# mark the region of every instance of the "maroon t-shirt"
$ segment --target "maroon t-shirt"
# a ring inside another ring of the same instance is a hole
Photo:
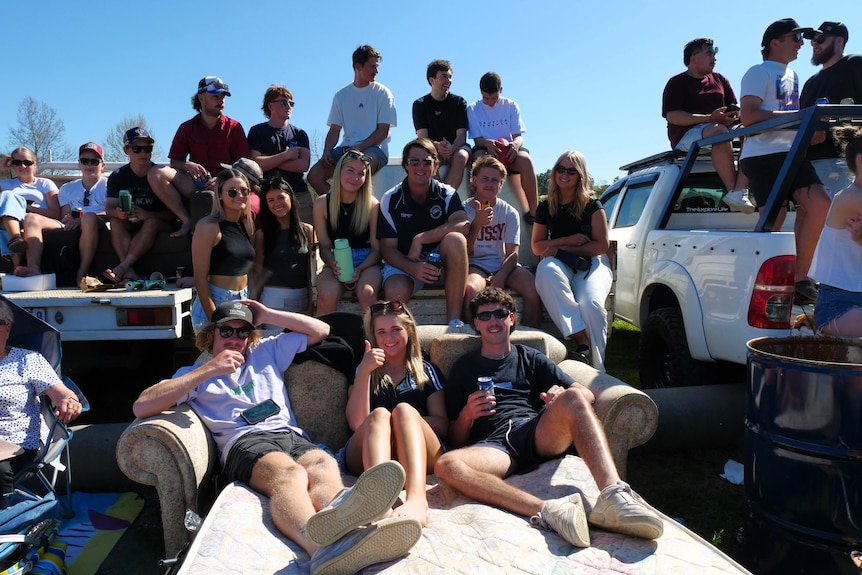
[[[181,124],[177,131],[172,143],[169,154],[169,159],[183,161],[188,160],[200,164],[206,168],[212,176],[216,176],[222,169],[221,164],[232,164],[241,157],[249,157],[249,149],[244,129],[240,123],[226,116],[222,115],[219,122],[214,128],[210,129],[202,122],[199,114],[191,119]]]
[[[672,77],[667,83],[663,95],[662,116],[666,118],[669,111],[682,111],[695,114],[709,114],[718,108],[737,102],[734,92],[728,80],[720,74],[713,72],[706,75],[702,78],[695,78],[684,72]],[[668,123],[668,136],[673,149],[692,126],[681,126]]]

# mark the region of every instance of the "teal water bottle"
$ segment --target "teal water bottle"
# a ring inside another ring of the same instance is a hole
[[[352,256],[352,250],[347,239],[335,239],[333,253],[340,270],[338,280],[343,283],[352,281],[354,272],[354,268]]]

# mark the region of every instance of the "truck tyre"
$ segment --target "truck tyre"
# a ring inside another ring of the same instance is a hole
[[[710,364],[694,360],[690,355],[681,311],[676,308],[662,308],[651,312],[641,331],[639,350],[639,370],[641,387],[645,389],[675,387],[694,385],[709,385],[713,381],[714,369],[710,369]]]

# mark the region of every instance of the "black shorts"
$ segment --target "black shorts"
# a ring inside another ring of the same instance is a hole
[[[749,190],[754,196],[758,206],[764,206],[767,201],[769,194],[788,153],[784,152],[746,158],[740,161],[741,168],[750,181]],[[799,189],[822,183],[810,161],[803,159],[800,164],[789,191],[789,196],[780,199],[783,203],[792,197],[793,192]]]
[[[508,424],[501,427],[484,439],[474,444],[477,446],[494,448],[506,452],[516,464],[515,473],[523,473],[531,470],[538,465],[555,457],[544,458],[537,455],[535,447],[535,434],[542,413],[532,418],[515,421],[510,420]]]
[[[225,483],[239,481],[249,485],[253,467],[261,457],[272,452],[282,452],[288,454],[292,459],[296,460],[304,454],[319,447],[300,435],[290,430],[278,432],[250,432],[240,437],[233,445],[228,454],[222,476]]]

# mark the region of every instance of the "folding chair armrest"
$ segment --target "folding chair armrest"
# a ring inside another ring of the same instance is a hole
[[[209,433],[199,418],[189,406],[181,405],[155,416],[134,421],[123,433],[117,444],[117,461],[122,472],[136,482],[156,487],[159,498],[163,524],[166,553],[168,557],[175,556],[190,538],[183,524],[186,509],[199,513],[198,490],[217,465],[217,449]]]

